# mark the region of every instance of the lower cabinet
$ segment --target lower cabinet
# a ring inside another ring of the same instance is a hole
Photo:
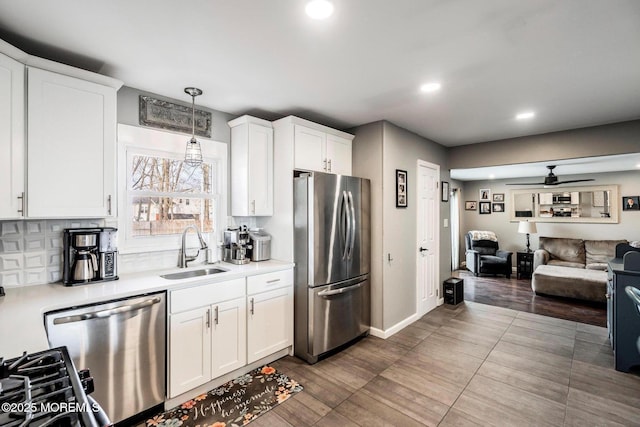
[[[293,341],[293,269],[222,282],[202,285],[169,292],[168,398],[173,398],[223,375],[291,346]]]

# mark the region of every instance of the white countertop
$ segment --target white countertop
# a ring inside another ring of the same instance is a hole
[[[223,262],[209,265],[197,264],[185,269],[176,268],[119,275],[119,280],[71,286],[65,286],[61,283],[9,288],[5,288],[6,295],[0,298],[0,356],[9,358],[21,355],[23,351],[32,352],[41,351],[49,347],[44,324],[44,314],[50,311],[69,308],[75,306],[90,304],[153,292],[179,289],[206,283],[212,283],[292,268],[294,263],[271,260],[259,262],[253,262],[243,265],[236,265]],[[160,275],[176,272],[195,270],[210,267],[222,268],[228,272],[177,280],[163,279]]]

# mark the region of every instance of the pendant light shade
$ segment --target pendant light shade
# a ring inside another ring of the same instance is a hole
[[[203,160],[201,146],[195,137],[195,97],[200,95],[203,93],[200,89],[192,87],[188,87],[183,90],[192,97],[192,138],[187,142],[184,162],[191,166],[197,166],[202,164]]]

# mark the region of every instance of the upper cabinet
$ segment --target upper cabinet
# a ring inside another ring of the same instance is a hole
[[[352,175],[352,145],[353,135],[292,116],[288,116],[273,123],[276,130],[276,139],[280,141],[280,145],[290,146],[294,154],[293,163],[294,169],[315,171],[346,175]]]
[[[24,183],[25,168],[24,155],[25,146],[24,141],[24,65],[0,53],[0,219],[11,219],[24,217],[24,194],[25,190]]]
[[[273,216],[273,129],[270,122],[250,116],[243,116],[228,123],[231,129],[231,216]]]
[[[29,217],[47,218],[58,217],[102,217],[115,215],[116,90],[111,87],[33,67],[27,67],[28,82],[27,209]]]

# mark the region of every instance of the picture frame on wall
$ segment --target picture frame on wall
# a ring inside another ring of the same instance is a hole
[[[396,169],[396,208],[405,208],[408,206],[407,193],[407,170],[402,170]]]
[[[466,201],[465,204],[465,210],[469,211],[473,211],[477,210],[477,201]]]
[[[502,203],[504,203],[505,194],[503,193],[494,193],[493,196],[493,202]]]
[[[479,213],[482,214],[491,214],[491,202],[480,202],[479,205]]]
[[[479,197],[480,201],[491,201],[491,190],[489,189],[480,189],[479,192]]]
[[[442,181],[442,194],[441,198],[442,202],[448,202],[449,200],[449,182],[445,181]]]
[[[625,211],[634,210],[640,210],[640,196],[624,196],[622,199],[623,206],[623,210]]]
[[[493,203],[492,206],[492,210],[494,213],[497,212],[504,212],[504,203]]]

